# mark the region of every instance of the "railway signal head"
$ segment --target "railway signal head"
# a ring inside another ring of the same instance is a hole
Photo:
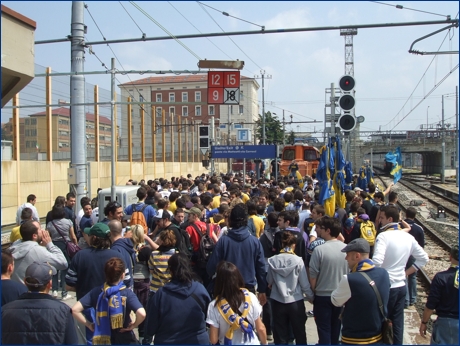
[[[355,106],[355,98],[351,95],[349,94],[345,94],[340,97],[338,102],[341,109],[345,111],[349,111],[353,109]]]
[[[344,75],[346,76],[341,77],[339,81],[339,85],[340,89],[344,92],[350,92],[354,89],[355,85],[355,80],[352,76],[348,75]]]
[[[357,122],[356,117],[350,114],[344,114],[339,118],[338,123],[339,121],[339,126],[343,131],[348,132],[353,130],[356,126]]]

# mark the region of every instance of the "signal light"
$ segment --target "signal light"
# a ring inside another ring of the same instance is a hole
[[[203,148],[209,149],[210,145],[209,136],[209,126],[199,126],[199,147],[200,149]]]
[[[348,75],[344,75],[346,76],[341,77],[339,81],[339,86],[341,90],[345,92],[349,92],[353,90],[355,86],[355,80],[352,76]]]
[[[341,109],[345,111],[349,111],[353,109],[355,106],[355,100],[353,96],[349,94],[343,94],[339,99],[339,105]]]
[[[342,130],[346,132],[351,131],[356,127],[357,121],[356,117],[350,114],[345,114],[341,116],[338,121],[339,126]]]

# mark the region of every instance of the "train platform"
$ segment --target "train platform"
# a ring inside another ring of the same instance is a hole
[[[446,196],[458,200],[459,196],[459,187],[456,187],[455,184],[432,184],[431,186],[433,190],[434,190],[441,193]]]
[[[429,345],[431,336],[427,332],[427,338],[421,337],[419,333],[420,317],[415,307],[412,306],[404,310],[405,315],[404,336],[404,345]],[[306,325],[307,341],[308,345],[314,345],[318,344],[318,335],[314,318],[310,317],[307,320]],[[85,330],[83,325],[77,325],[77,332],[79,340],[79,344],[83,345],[86,344],[85,339]],[[71,307],[76,303],[75,292],[68,292],[74,297],[64,302]],[[305,302],[306,311],[312,310],[313,306],[309,302]],[[138,337],[137,330],[136,328],[135,331],[136,337]],[[269,342],[269,344],[274,344],[273,342]]]

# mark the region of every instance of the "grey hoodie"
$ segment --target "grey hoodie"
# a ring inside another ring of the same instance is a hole
[[[269,269],[268,268],[267,282],[272,285],[272,290],[270,296],[270,298],[282,303],[292,303],[303,299],[302,293],[304,293],[308,300],[312,300],[314,295],[310,287],[305,267],[302,258],[296,255],[285,253],[281,253],[268,259]]]
[[[27,267],[35,261],[40,262],[47,262],[58,270],[65,270],[68,266],[67,260],[61,250],[51,242],[46,245],[46,247],[40,245],[35,241],[28,241],[18,240],[11,245],[10,249],[15,262],[14,271],[11,277],[12,280],[23,283]]]

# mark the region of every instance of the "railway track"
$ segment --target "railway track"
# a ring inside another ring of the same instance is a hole
[[[438,230],[436,230],[432,225],[427,223],[422,217],[416,217],[415,220],[424,230],[426,237],[426,247],[430,256],[430,261],[429,263],[439,259],[442,264],[443,260],[447,259],[453,244],[458,244],[458,230],[455,238],[446,239]],[[420,281],[422,281],[423,285],[429,287],[432,278],[437,271],[437,269],[427,271],[427,268],[421,268],[418,277]],[[382,183],[386,188],[387,184],[386,182],[381,176],[375,175]],[[399,201],[398,204],[405,213],[407,206]],[[414,191],[404,184],[400,184],[412,191]]]

